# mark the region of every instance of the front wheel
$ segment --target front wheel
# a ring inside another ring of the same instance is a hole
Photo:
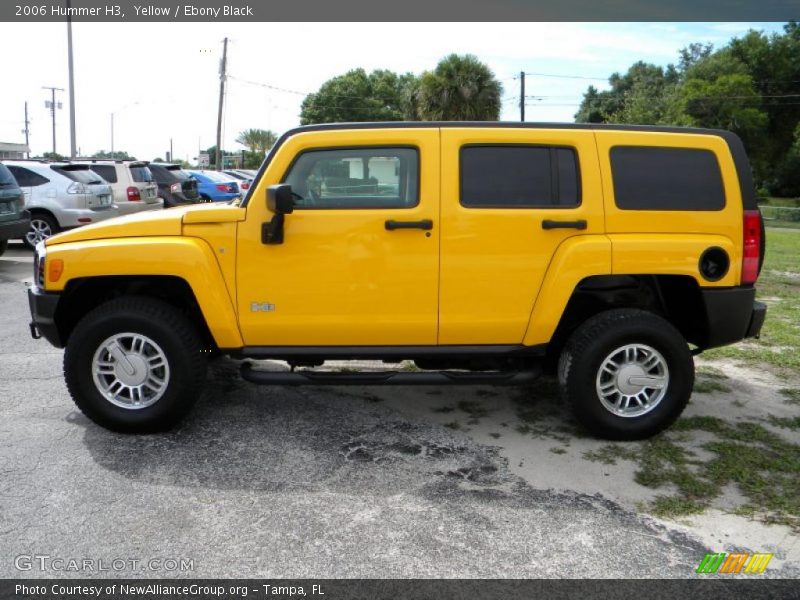
[[[688,403],[694,383],[694,363],[686,341],[670,322],[652,313],[636,309],[617,309],[602,312],[589,319],[575,331],[567,343],[559,361],[558,373],[563,395],[572,405],[579,421],[596,435],[609,439],[628,440],[647,438],[663,430],[675,421]]]
[[[68,389],[78,408],[94,422],[113,431],[145,433],[168,429],[178,423],[190,410],[200,392],[206,370],[201,341],[192,323],[171,305],[147,297],[130,297],[110,301],[93,310],[82,319],[69,337],[64,357],[64,373]]]

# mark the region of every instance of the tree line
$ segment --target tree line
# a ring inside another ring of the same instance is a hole
[[[609,79],[610,90],[599,91],[592,85],[586,90],[575,118],[576,122],[669,125],[717,128],[733,131],[742,138],[750,158],[760,195],[800,197],[800,27],[797,22],[788,22],[781,33],[767,34],[752,30],[742,37],[734,38],[724,47],[715,50],[712,45],[696,43],[680,50],[677,63],[663,67],[639,61],[630,66],[625,74],[613,73]]]

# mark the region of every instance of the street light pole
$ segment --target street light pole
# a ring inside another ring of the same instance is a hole
[[[113,159],[114,145],[114,114],[112,111],[111,116],[111,151],[112,157]]]
[[[71,0],[66,0],[68,12],[67,20],[68,54],[69,97],[70,115],[71,157],[77,157],[76,146],[75,102],[74,87],[73,49],[72,38]]]

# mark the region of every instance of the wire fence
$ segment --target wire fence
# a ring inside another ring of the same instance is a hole
[[[800,207],[778,206],[761,204],[760,207],[763,219],[767,225],[777,225],[787,227],[800,228]]]

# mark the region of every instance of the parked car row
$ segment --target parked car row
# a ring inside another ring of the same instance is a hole
[[[223,172],[185,169],[177,164],[130,160],[79,158],[65,161],[23,160],[3,160],[0,164],[0,254],[6,250],[8,239],[21,239],[29,248],[63,230],[101,221],[117,216],[201,202],[238,200],[253,180],[254,172],[236,170]]]

